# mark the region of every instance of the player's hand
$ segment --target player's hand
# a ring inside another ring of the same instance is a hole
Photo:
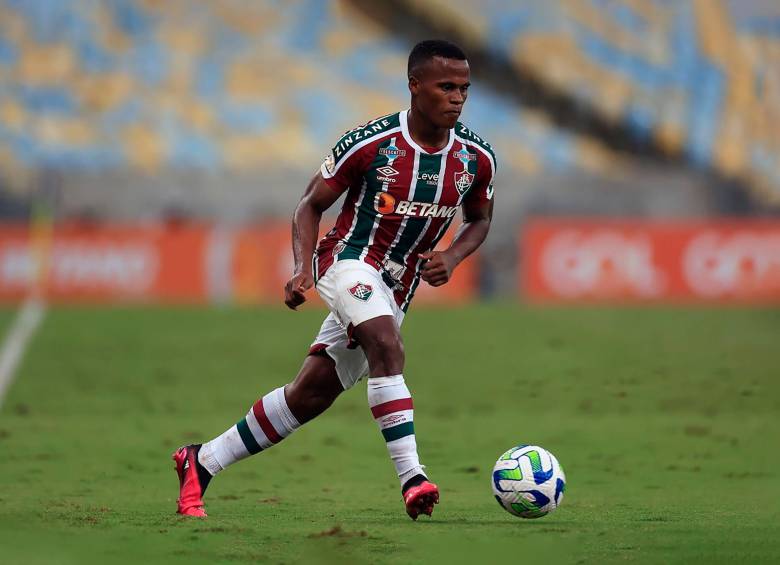
[[[313,286],[314,282],[312,273],[304,272],[295,273],[285,286],[285,304],[291,309],[296,310],[298,306],[302,304],[306,301],[305,292]]]
[[[457,264],[455,260],[445,252],[433,251],[428,251],[417,256],[424,261],[421,272],[422,279],[432,286],[436,287],[444,284],[448,282]]]

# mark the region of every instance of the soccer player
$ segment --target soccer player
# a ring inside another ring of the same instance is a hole
[[[404,378],[404,349],[399,329],[420,280],[435,287],[447,283],[457,265],[478,248],[487,235],[492,218],[495,157],[490,145],[458,121],[470,87],[469,65],[461,48],[444,40],[428,40],[415,45],[408,58],[408,87],[411,94],[411,107],[350,130],[339,139],[306,190],[295,211],[292,226],[295,271],[285,288],[285,304],[293,310],[305,302],[305,293],[314,286],[330,310],[295,380],[262,396],[239,422],[208,443],[184,446],[173,455],[180,482],[179,514],[206,517],[202,497],[212,477],[239,460],[273,447],[300,426],[325,411],[339,395],[367,375],[368,405],[385,441],[400,482],[407,513],[415,521],[421,512],[430,516],[440,496],[437,486],[430,482],[418,456],[414,430],[412,397]],[[347,193],[335,226],[317,243],[321,214]],[[460,207],[464,222],[446,251],[433,251]]]

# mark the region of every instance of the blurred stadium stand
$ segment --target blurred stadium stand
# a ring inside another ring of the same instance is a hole
[[[29,171],[54,169],[64,176],[63,206],[67,211],[87,207],[99,215],[136,217],[144,211],[183,206],[193,213],[212,215],[232,206],[239,216],[254,195],[253,215],[287,214],[307,179],[340,132],[373,117],[405,107],[408,103],[404,77],[408,46],[353,10],[348,3],[301,0],[286,2],[144,2],[133,0],[106,2],[43,0],[8,0],[0,3],[0,162],[6,186],[17,191],[30,186]],[[602,169],[608,162],[597,145],[550,126],[543,113],[526,112],[502,96],[484,89],[469,103],[469,120],[498,146],[506,148],[501,158],[511,169],[524,173],[573,168]]]
[[[4,166],[100,171],[127,167],[156,172],[163,168],[196,168],[208,170],[263,170],[267,168],[314,166],[327,147],[347,127],[408,105],[404,79],[407,47],[368,22],[343,17],[348,4],[301,0],[288,2],[222,2],[218,3],[117,1],[108,3],[49,0],[8,0],[0,5],[0,59],[4,88],[0,104]],[[508,101],[484,91],[469,108],[471,120],[511,141],[512,162],[524,172],[575,165],[578,155],[573,137],[548,127],[541,116],[525,116]]]
[[[668,156],[680,155],[695,165],[713,168],[724,176],[746,179],[762,201],[780,203],[780,4],[775,0],[550,0],[542,2],[503,0],[431,0],[427,2],[403,2],[407,10],[415,13],[431,27],[457,36],[488,55],[508,62],[517,72],[530,76],[573,99],[577,105],[627,129],[635,140],[647,140]]]
[[[346,128],[409,104],[404,78],[409,39],[355,6],[360,2],[315,0],[214,2],[131,0],[0,0],[0,180],[7,194],[22,193],[35,184],[35,171],[55,172],[62,179],[61,213],[136,218],[155,217],[166,210],[240,220],[289,214],[304,185],[333,140]],[[778,136],[780,37],[776,2],[751,0],[752,13],[745,15],[742,2],[714,0],[683,2],[639,0],[457,1],[431,0],[425,3],[395,2],[428,23],[424,35],[434,35],[444,26],[470,45],[511,61],[519,73],[530,73],[643,138],[650,138],[665,150],[723,174],[747,180],[765,202],[775,202],[780,194]],[[701,192],[720,182],[677,164],[654,169],[596,137],[559,126],[555,108],[521,106],[511,94],[476,80],[464,119],[498,148],[502,183],[553,211],[555,195],[579,212],[604,209],[590,204],[590,198],[626,204],[617,213],[706,213],[724,211],[717,203],[701,203]],[[521,198],[507,189],[506,202]]]

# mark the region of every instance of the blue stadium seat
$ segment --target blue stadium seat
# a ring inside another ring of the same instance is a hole
[[[118,0],[97,4],[88,0],[0,0],[0,67],[18,78],[0,96],[21,107],[32,120],[63,118],[83,120],[96,142],[71,148],[36,135],[36,127],[21,134],[0,122],[0,135],[8,137],[12,155],[26,166],[55,164],[65,169],[128,167],[140,163],[162,167],[201,167],[212,171],[254,161],[227,155],[225,147],[242,147],[245,152],[282,131],[291,139],[308,140],[281,160],[311,167],[343,130],[409,103],[403,75],[408,46],[351,11],[348,3],[314,0],[187,4]],[[481,42],[487,51],[527,68],[608,116],[620,120],[640,139],[648,138],[688,155],[693,163],[724,169],[775,181],[780,175],[778,139],[761,128],[746,128],[744,149],[719,134],[722,122],[761,123],[758,109],[773,104],[768,120],[780,115],[778,85],[772,74],[780,65],[780,10],[773,1],[754,0],[747,12],[737,0],[713,0],[714,9],[702,15],[691,2],[666,0],[586,0],[578,1],[487,0],[477,5],[467,0],[419,4],[421,15],[432,14]],[[463,118],[511,156],[501,165],[523,171],[592,168],[577,136],[554,127],[540,115],[476,84]],[[734,95],[737,77],[750,76],[753,102]],[[49,49],[59,49],[64,61],[76,57],[72,67],[53,68]],[[754,59],[725,56],[710,45],[728,45],[731,53],[743,53],[747,44]],[[163,145],[149,154],[142,140],[148,137]],[[701,33],[724,33],[727,28],[734,33],[700,42]],[[735,65],[750,65],[747,74],[735,72]],[[730,25],[720,25],[717,14],[724,14]],[[3,30],[21,18],[23,25]],[[137,125],[138,136],[126,134]],[[42,82],[50,74],[58,80]]]

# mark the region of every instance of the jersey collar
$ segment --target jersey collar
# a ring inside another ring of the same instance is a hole
[[[449,129],[449,136],[448,143],[440,150],[435,153],[429,153],[417,144],[412,138],[409,132],[407,119],[409,109],[400,112],[399,118],[402,134],[405,140],[412,148],[421,153],[432,155],[442,155],[447,153],[451,148],[455,138],[453,129]]]

